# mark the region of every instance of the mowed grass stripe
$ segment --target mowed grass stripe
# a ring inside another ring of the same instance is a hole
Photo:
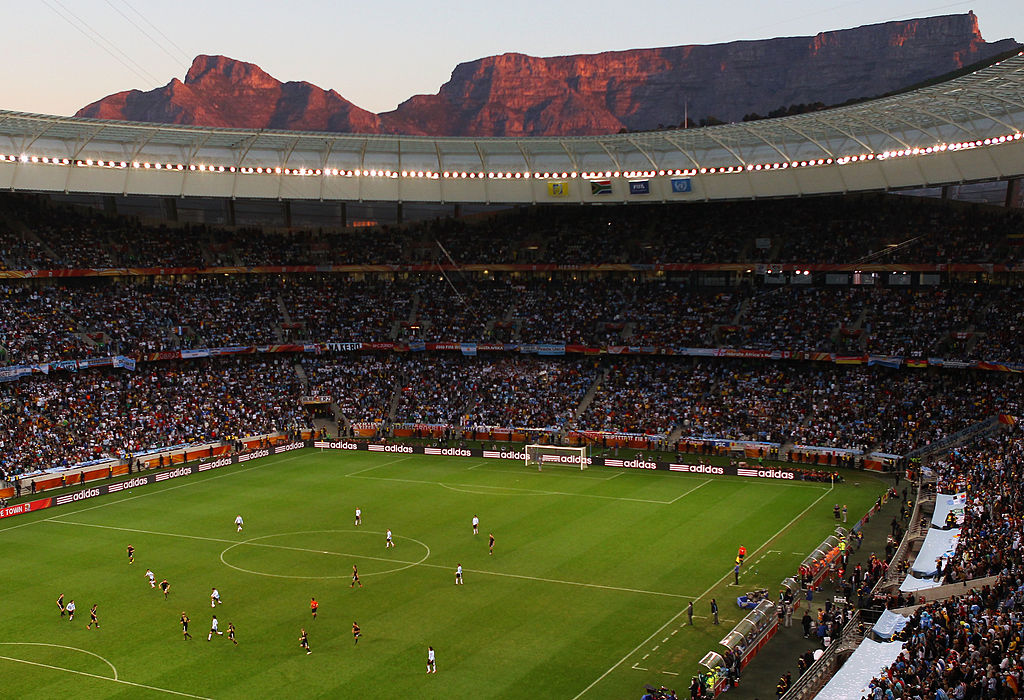
[[[101,507],[57,509],[45,515],[68,523],[1,532],[9,565],[0,600],[8,614],[3,641],[36,641],[84,648],[113,662],[124,680],[213,698],[294,695],[362,697],[380,692],[417,697],[470,697],[485,690],[488,697],[572,697],[655,627],[684,606],[685,598],[722,576],[741,539],[751,548],[759,526],[771,534],[802,510],[820,491],[731,479],[710,480],[703,476],[611,471],[615,479],[587,478],[588,471],[506,473],[467,468],[477,460],[306,451],[213,473],[104,500]],[[351,529],[356,506],[363,508],[365,528],[423,540],[432,551],[424,565],[364,580],[364,589],[349,589],[347,575],[355,562],[368,574],[380,562],[355,555],[412,562],[412,545],[401,539],[392,551],[370,534],[343,549],[343,534],[328,544],[317,533],[277,539],[279,533]],[[219,563],[219,553],[231,542],[270,536],[262,542],[284,546],[236,548],[248,568],[292,569],[309,565],[310,550],[339,552],[325,558],[342,578],[331,581],[288,581],[234,571]],[[79,687],[57,671],[27,667],[5,678],[5,692],[28,697],[42,688],[77,697],[114,697],[126,694],[97,679]],[[212,585],[218,586],[225,601],[216,611],[222,623],[235,622],[241,644],[234,648],[222,636],[207,643]],[[485,494],[454,491],[433,485],[350,478],[345,475],[373,467],[366,474],[498,487]],[[621,698],[635,693],[649,679],[612,674],[587,696]],[[682,671],[708,650],[701,635],[682,633],[687,651],[674,661]],[[81,612],[73,625],[59,619],[53,602],[59,592],[75,598]],[[149,588],[142,574],[147,566],[173,583],[169,601]],[[567,493],[527,499],[498,493],[503,486]],[[183,608],[191,614],[196,642],[182,642],[176,619]],[[437,648],[440,673],[427,678],[424,667],[427,643]],[[86,632],[87,609],[99,601],[102,630]],[[297,648],[298,629],[305,624],[315,653],[308,657]],[[808,528],[816,545],[833,527],[825,520]],[[312,623],[307,606],[313,594],[321,601],[321,619]],[[581,493],[672,502],[663,504],[577,496]],[[452,570],[457,562],[466,570],[466,585],[455,587]],[[358,619],[365,637],[355,646],[348,627]],[[137,563],[129,568],[123,550],[129,542],[137,548]],[[486,536],[492,530],[498,540],[494,556],[487,555]],[[232,521],[240,512],[247,522],[243,533],[235,533]],[[471,535],[471,515],[480,515],[482,534]],[[200,539],[113,530],[108,527],[191,536]],[[30,660],[77,669],[83,666],[40,658]]]

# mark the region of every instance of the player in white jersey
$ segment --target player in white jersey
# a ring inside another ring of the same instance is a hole
[[[241,515],[238,515],[235,519],[235,523],[237,527],[237,532],[241,532],[243,527],[243,520]]]
[[[72,598],[66,606],[66,610],[68,614],[68,619],[69,621],[73,620],[76,608],[74,600]]]
[[[355,511],[355,515],[354,524],[357,526],[361,525],[361,508],[356,507]]]
[[[432,673],[436,673],[435,653],[432,646],[428,646],[427,671],[428,674]]]
[[[463,584],[463,573],[461,564],[458,564],[455,573],[455,584],[459,585]]]
[[[474,515],[472,519],[472,524],[473,534],[475,535],[479,533],[479,520],[478,516]]]
[[[217,605],[222,603],[218,589],[214,587],[211,593],[211,608],[215,607]]]
[[[213,615],[211,625],[211,629],[208,635],[208,640],[209,642],[214,634],[219,635],[223,634],[219,629],[219,625],[217,617]]]
[[[386,548],[391,548],[395,546],[393,539],[392,531],[389,528],[386,532]]]
[[[151,588],[156,588],[155,575],[150,569],[146,569],[145,576],[148,580]]]

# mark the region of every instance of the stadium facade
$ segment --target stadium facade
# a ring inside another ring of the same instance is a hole
[[[18,191],[297,201],[404,202],[487,204],[680,202],[800,196],[904,189],[1019,178],[1024,172],[1024,52],[973,73],[930,87],[846,107],[790,117],[696,129],[581,137],[543,138],[443,138],[315,133],[159,125],[0,112],[0,188]],[[1007,200],[1020,196],[1018,185],[1008,189]]]

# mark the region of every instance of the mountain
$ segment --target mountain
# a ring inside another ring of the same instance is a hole
[[[81,109],[76,116],[137,121],[235,127],[365,133],[477,136],[593,135],[679,124],[687,112],[692,120],[709,116],[725,121],[737,121],[749,113],[762,113],[797,103],[836,103],[896,91],[1018,47],[1013,38],[988,43],[982,38],[975,14],[971,13],[900,21],[821,33],[814,36],[634,50],[545,58],[510,53],[459,64],[437,94],[412,96],[392,111],[378,115],[360,108],[336,93],[305,82],[280,82],[255,65],[220,56],[197,56],[185,78],[147,92],[133,90],[110,95]]]

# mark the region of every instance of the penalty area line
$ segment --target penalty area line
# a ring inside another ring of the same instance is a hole
[[[571,700],[578,700],[620,666],[632,656],[678,619],[687,611],[683,608],[645,639],[576,695]],[[834,487],[833,485],[796,516],[773,535],[754,551],[751,556],[759,552],[787,530],[830,493]],[[732,575],[731,571],[715,582],[699,596],[694,601],[701,600]]]
[[[213,700],[207,697],[169,689],[148,685],[100,675],[32,661],[5,656],[0,656],[0,660],[4,660],[59,671],[131,686],[184,697],[195,698],[202,700]]]

